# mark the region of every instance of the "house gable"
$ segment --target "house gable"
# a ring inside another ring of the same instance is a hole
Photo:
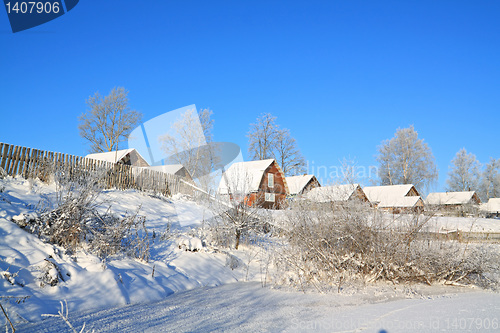
[[[474,191],[463,191],[459,192],[437,192],[431,193],[427,196],[426,203],[433,206],[448,206],[473,205],[477,205],[481,203],[480,199]]]
[[[289,189],[289,194],[292,196],[300,195],[308,192],[312,189],[321,186],[318,181],[314,175],[300,175],[296,176],[286,177],[286,181],[288,185]]]
[[[235,197],[245,198],[244,201],[249,205],[259,206],[265,208],[281,208],[289,191],[285,176],[278,164],[273,158],[268,160],[242,162],[236,163],[230,166],[223,175],[219,185],[218,192],[223,195],[229,195]]]
[[[125,149],[115,151],[99,153],[89,154],[85,156],[88,158],[107,162],[114,163],[119,163],[127,165],[142,167],[150,166],[142,156],[141,156],[137,150],[133,148]]]

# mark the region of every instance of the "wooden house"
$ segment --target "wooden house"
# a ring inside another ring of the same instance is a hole
[[[403,185],[372,186],[370,186],[363,188],[365,193],[372,205],[376,208],[382,209],[396,214],[399,213],[422,212],[424,209],[424,202],[413,184],[405,184]]]
[[[141,167],[145,167],[149,166],[145,159],[141,156],[137,150],[133,148],[125,149],[115,151],[99,153],[89,154],[85,156],[88,158],[107,162],[116,163],[120,163],[126,165]]]
[[[323,203],[327,202],[334,203],[339,203],[351,201],[369,202],[368,198],[364,192],[359,184],[348,184],[344,185],[327,186],[314,188],[309,192],[305,196],[308,200],[319,203]]]
[[[496,218],[500,217],[500,198],[489,198],[488,202],[483,204],[481,204],[481,210],[482,214],[488,218]]]
[[[243,202],[249,206],[260,207],[270,209],[279,209],[284,207],[286,197],[289,193],[289,191],[285,176],[278,164],[274,159],[234,163],[223,173],[218,189],[220,195],[227,195],[236,200]]]
[[[462,191],[460,192],[437,192],[429,194],[426,199],[426,204],[429,209],[438,211],[449,214],[457,214],[461,216],[469,214],[477,214],[479,210],[479,205],[482,203],[475,191]]]
[[[304,194],[308,192],[313,189],[321,186],[319,182],[314,175],[300,175],[294,176],[286,177],[286,181],[289,189],[289,193],[290,197],[293,197]]]

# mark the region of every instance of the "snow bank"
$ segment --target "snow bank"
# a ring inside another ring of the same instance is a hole
[[[26,232],[12,221],[13,217],[19,221],[29,219],[38,207],[53,207],[56,198],[54,185],[48,186],[39,182],[31,182],[21,179],[6,178],[0,181],[3,190],[0,194],[0,286],[0,296],[30,296],[25,303],[18,305],[13,302],[3,302],[15,322],[39,321],[44,313],[57,313],[60,300],[67,300],[70,310],[82,312],[131,304],[157,301],[177,292],[208,286],[215,286],[242,280],[246,273],[243,269],[235,271],[225,265],[227,254],[202,252],[201,240],[193,237],[187,238],[187,247],[198,252],[190,252],[178,248],[176,234],[180,235],[202,224],[204,219],[212,217],[212,213],[206,208],[193,202],[180,198],[173,200],[152,197],[133,191],[105,191],[101,196],[103,211],[108,209],[110,204],[112,213],[123,216],[139,208],[139,214],[147,217],[146,224],[152,238],[153,230],[156,236],[150,240],[151,260],[147,262],[123,257],[111,257],[104,261],[83,251],[70,255],[65,253],[64,249],[54,245],[44,243],[35,236]],[[0,317],[0,325],[5,318]]]

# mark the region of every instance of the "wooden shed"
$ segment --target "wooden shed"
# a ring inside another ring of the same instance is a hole
[[[319,182],[314,175],[300,175],[294,176],[286,177],[286,181],[289,189],[289,197],[293,197],[307,193],[311,190],[315,188],[321,187]]]
[[[477,214],[479,211],[479,205],[482,203],[475,191],[461,191],[459,192],[435,192],[428,195],[426,199],[426,204],[430,209],[439,211],[443,213],[452,214],[458,214],[460,217],[468,214]]]
[[[286,197],[289,193],[289,191],[285,176],[278,164],[274,159],[234,163],[223,173],[221,181],[218,188],[219,195],[228,195],[233,199],[241,201],[249,206],[260,207],[270,209],[280,209],[284,207]]]
[[[195,184],[195,183],[191,175],[187,169],[181,164],[174,164],[170,165],[166,165],[152,166],[146,167],[146,169],[163,172],[169,174],[178,176],[193,184]]]
[[[145,159],[141,156],[137,150],[133,148],[125,149],[115,151],[99,153],[90,154],[86,155],[86,158],[109,162],[114,163],[120,163],[126,165],[141,167],[145,167],[149,166]]]
[[[422,212],[424,209],[424,203],[414,185],[410,184],[405,184],[401,185],[371,186],[363,188],[366,195],[373,206],[393,213],[399,213]]]
[[[481,205],[481,210],[484,215],[489,218],[496,218],[500,217],[500,198],[489,198],[488,202]]]
[[[359,184],[347,184],[341,185],[327,186],[315,188],[304,196],[309,200],[320,203],[329,202],[337,203],[342,202],[353,201],[357,200],[361,202],[370,202]]]

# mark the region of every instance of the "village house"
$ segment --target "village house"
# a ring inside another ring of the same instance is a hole
[[[435,192],[428,195],[425,202],[429,210],[435,210],[445,214],[450,214],[462,216],[470,214],[477,214],[479,211],[479,207],[481,200],[475,191],[462,191],[460,192]]]
[[[489,198],[488,202],[480,205],[480,208],[483,215],[488,218],[496,218],[500,217],[500,198]]]
[[[422,212],[424,209],[424,202],[413,184],[404,184],[402,185],[371,186],[362,188],[364,192],[373,206],[376,208],[382,209],[396,214],[399,213]]]
[[[223,196],[227,195],[236,200],[240,200],[249,206],[271,209],[279,209],[284,207],[286,197],[289,192],[285,176],[278,164],[274,159],[262,160],[234,163],[223,173],[221,181],[218,188],[218,193]]]
[[[359,184],[346,184],[344,185],[327,186],[314,188],[309,192],[305,195],[306,199],[318,203],[341,203],[350,201],[369,202],[368,198],[364,192]]]
[[[293,197],[304,194],[308,192],[313,189],[321,186],[319,182],[314,175],[300,175],[294,176],[286,177],[286,182],[288,186],[289,192],[289,197]]]
[[[145,159],[141,156],[137,150],[133,148],[125,149],[115,151],[89,154],[84,157],[88,158],[112,163],[120,163],[126,165],[141,167],[145,167],[149,166]]]

